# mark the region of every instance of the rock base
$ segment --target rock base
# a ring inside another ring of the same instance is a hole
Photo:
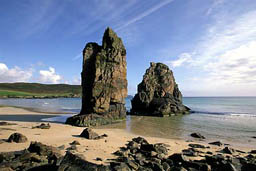
[[[113,123],[120,121],[122,121],[126,119],[126,115],[125,114],[120,116],[113,115],[109,114],[107,115],[89,114],[83,115],[79,114],[71,117],[66,120],[66,124],[73,125],[71,126],[87,127],[96,126],[105,125]]]
[[[118,121],[122,121],[126,119],[126,109],[124,104],[113,104],[115,105],[110,105],[110,108],[108,112],[100,114],[96,113],[85,114],[81,113],[77,115],[71,117],[66,120],[66,124],[68,124],[74,126],[85,127],[96,126],[105,125],[118,122]]]

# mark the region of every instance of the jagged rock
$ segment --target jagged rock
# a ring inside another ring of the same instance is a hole
[[[23,142],[26,142],[28,140],[27,137],[19,133],[14,133],[12,134],[11,134],[7,141],[8,142],[25,143]]]
[[[134,97],[131,102],[132,105],[131,114],[138,115],[162,116],[167,116],[175,114],[182,114],[189,113],[190,109],[182,104],[182,95],[178,88],[178,86],[175,81],[172,71],[168,67],[167,65],[160,63],[154,63],[152,62],[143,77],[142,82],[138,86],[137,93]]]
[[[82,133],[81,132],[80,137],[83,137],[87,139],[91,139],[95,140],[100,139],[108,136],[106,134],[100,135],[99,135],[90,128],[85,128],[87,129],[84,129]]]
[[[125,98],[127,95],[126,63],[126,50],[121,40],[112,29],[108,28],[105,31],[103,38],[102,47],[96,43],[88,43],[83,51],[83,70],[81,74],[82,76],[82,108],[80,114],[67,119],[66,123],[69,124],[79,126],[92,126],[108,124],[121,119],[125,119],[126,115]]]
[[[149,144],[145,138],[139,137],[135,137],[137,138],[133,138],[132,141],[133,141],[140,144]]]
[[[87,161],[80,157],[80,156],[73,154],[69,152],[67,152],[59,166],[58,171],[79,171],[90,170],[94,171],[101,170],[106,170],[106,171],[110,170],[109,166],[98,165]]]
[[[204,139],[205,139],[205,137],[199,133],[192,133],[191,136],[195,138]]]
[[[87,139],[96,139],[100,136],[90,128],[85,128],[87,129],[84,129],[82,133],[81,132],[80,137],[83,137]]]
[[[49,123],[45,124],[46,123],[41,123],[40,125],[32,127],[32,129],[38,128],[41,129],[50,129],[50,127],[51,127]]]

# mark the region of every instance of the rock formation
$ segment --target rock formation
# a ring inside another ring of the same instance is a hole
[[[189,113],[190,109],[182,104],[182,95],[178,88],[178,86],[175,81],[172,71],[165,64],[159,63],[153,63],[153,61],[148,69],[147,69],[142,81],[138,86],[137,93],[132,100],[132,105],[131,114],[156,116],[160,116],[177,114],[181,113],[182,114]]]
[[[80,114],[70,118],[65,122],[72,125],[81,126],[90,126],[107,124],[116,120],[125,118],[126,114],[125,102],[125,98],[127,95],[126,63],[126,50],[121,40],[112,29],[108,28],[105,31],[103,38],[102,47],[96,43],[88,43],[85,47],[83,51],[83,70],[81,74],[82,80],[82,108]]]

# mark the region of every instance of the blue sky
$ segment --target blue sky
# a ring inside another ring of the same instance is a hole
[[[13,0],[0,0],[0,82],[26,82],[59,83],[79,84],[82,64],[81,52],[87,42],[97,42],[101,45],[101,39],[106,26],[112,27],[122,39],[127,49],[127,70],[129,94],[134,94],[138,83],[142,80],[143,75],[151,62],[162,62],[168,65],[173,71],[177,82],[184,96],[256,96],[256,4],[255,0],[130,0]]]

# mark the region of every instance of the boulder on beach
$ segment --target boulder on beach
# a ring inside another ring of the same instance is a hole
[[[81,74],[82,80],[82,108],[80,114],[74,116],[67,119],[66,123],[71,125],[80,126],[91,126],[102,125],[114,122],[114,121],[119,120],[125,119],[126,115],[125,98],[127,95],[126,63],[126,50],[123,44],[121,39],[117,35],[111,28],[106,28],[103,38],[102,47],[96,43],[88,43],[85,47],[83,51],[83,69]]]
[[[14,133],[12,134],[11,134],[7,141],[8,142],[12,142],[10,143],[14,142],[19,143],[23,143],[27,141],[28,140],[26,136],[20,133]]]
[[[138,86],[137,93],[134,97],[131,102],[132,105],[131,114],[136,115],[164,116],[168,116],[178,114],[185,114],[189,113],[190,109],[182,104],[182,95],[176,83],[172,72],[167,65],[160,63],[155,63],[151,62],[150,67],[147,69],[145,74],[144,74],[142,82]]]
[[[191,136],[192,137],[194,138],[205,139],[205,137],[199,133],[192,133],[190,134]]]
[[[82,133],[81,132],[80,137],[86,138],[87,139],[96,140],[101,139],[105,137],[107,137],[107,135],[106,134],[100,135],[99,135],[90,128],[85,128],[87,129],[84,129]]]

